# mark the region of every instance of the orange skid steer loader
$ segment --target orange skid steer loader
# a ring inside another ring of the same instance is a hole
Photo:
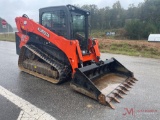
[[[96,100],[100,103],[104,105],[108,105],[112,108],[115,108],[111,103],[112,100],[118,102],[119,102],[118,97],[122,98],[122,94],[126,94],[126,91],[137,81],[134,77],[133,74],[114,58],[108,59],[104,61],[100,60],[100,52],[98,46],[98,41],[95,39],[89,39],[89,27],[88,18],[90,14],[89,12],[79,8],[71,5],[63,6],[51,7],[43,8],[39,10],[39,23],[34,22],[33,20],[28,18],[28,16],[24,14],[22,17],[18,17],[15,19],[18,31],[15,33],[16,37],[16,51],[19,56],[18,64],[20,69],[25,72],[48,81],[56,84],[71,80],[70,85],[73,89],[92,98]]]

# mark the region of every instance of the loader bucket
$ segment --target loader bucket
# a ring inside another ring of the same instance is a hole
[[[126,94],[126,90],[127,92],[135,82],[136,81],[137,81],[134,77],[132,72],[131,72],[127,69],[120,63],[114,58],[111,58],[111,59],[104,61],[103,64],[98,65],[96,64],[89,65],[82,68],[77,68],[73,78],[70,85],[75,90],[92,98],[96,100],[100,103],[104,105],[108,105],[112,108],[114,109],[114,107],[111,103],[111,101],[120,102],[118,98],[123,98],[122,94]]]

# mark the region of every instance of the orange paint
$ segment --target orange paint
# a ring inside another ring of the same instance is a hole
[[[31,32],[37,35],[42,37],[50,42],[55,45],[65,53],[66,55],[67,56],[72,68],[72,74],[76,73],[75,72],[75,68],[78,68],[78,63],[80,63],[80,61],[84,62],[88,61],[93,60],[97,62],[98,62],[97,56],[98,58],[100,55],[100,53],[98,47],[98,42],[97,40],[91,41],[93,40],[89,40],[89,43],[88,48],[90,52],[90,54],[88,55],[82,55],[81,49],[79,45],[79,41],[77,40],[69,40],[61,36],[59,36],[53,32],[41,25],[37,23],[30,19],[22,17],[17,17],[16,20],[17,28],[19,32],[17,33],[20,38],[21,38],[20,47],[20,48],[26,44],[29,40],[29,36],[25,35],[24,35],[22,31],[24,30],[28,32]]]

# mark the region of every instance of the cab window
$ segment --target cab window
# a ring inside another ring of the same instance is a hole
[[[65,14],[63,10],[56,10],[58,11],[50,12],[43,13],[42,18],[42,25],[46,27],[52,29],[50,28],[59,27],[65,27]]]

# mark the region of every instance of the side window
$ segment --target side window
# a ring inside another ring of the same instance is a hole
[[[62,10],[56,10],[58,11],[49,12],[51,13],[48,12],[43,14],[42,17],[42,25],[48,28],[50,28],[63,27],[61,28],[65,27],[65,22],[66,18],[65,20],[66,16],[65,18],[65,12]]]
[[[48,28],[51,28],[52,21],[51,17],[52,19],[52,14],[50,13],[44,13],[42,16],[42,25]]]
[[[61,20],[61,24],[64,25],[65,25],[66,20],[66,16],[64,11],[61,10],[60,12],[60,16],[59,14]]]

